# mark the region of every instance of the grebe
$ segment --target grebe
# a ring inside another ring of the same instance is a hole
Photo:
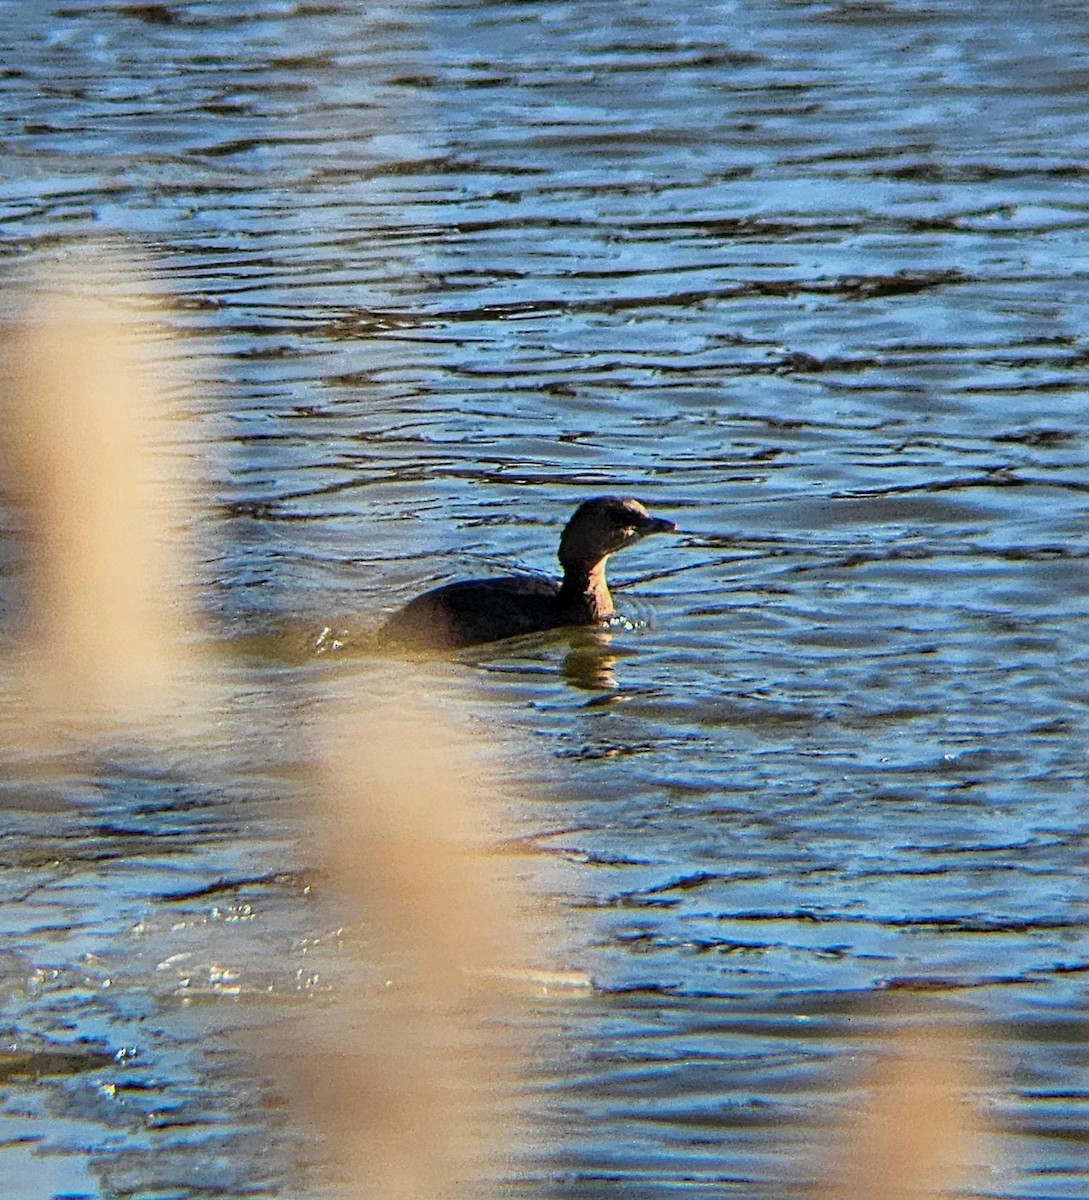
[[[677,531],[674,522],[651,516],[637,500],[607,496],[587,500],[579,506],[561,535],[558,557],[563,570],[562,581],[524,575],[455,582],[424,593],[396,612],[379,632],[382,642],[412,648],[453,649],[564,626],[598,624],[615,614],[605,575],[606,558],[649,534]]]

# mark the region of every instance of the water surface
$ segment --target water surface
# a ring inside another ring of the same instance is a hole
[[[206,603],[232,637],[275,626],[347,629],[358,655],[240,664],[220,744],[155,753],[105,748],[93,771],[42,785],[32,763],[9,765],[3,832],[5,1029],[15,1062],[4,1074],[0,1147],[18,1196],[318,1195],[321,1172],[297,1177],[306,1150],[249,1049],[232,1035],[321,992],[309,964],[338,960],[337,937],[307,900],[302,832],[277,799],[327,701],[382,688],[391,666],[366,655],[366,633],[383,613],[427,585],[513,566],[551,572],[559,530],[579,500],[602,491],[633,494],[682,528],[617,558],[612,573],[633,628],[490,647],[414,667],[418,689],[498,739],[505,815],[529,879],[565,912],[565,964],[593,976],[594,990],[544,1002],[526,1020],[554,1046],[535,1084],[547,1134],[511,1168],[521,1193],[542,1196],[787,1195],[817,1175],[810,1124],[848,1095],[854,1070],[904,1011],[968,1022],[993,1078],[981,1100],[1002,1144],[976,1192],[1046,1200],[1084,1196],[1089,1180],[1086,1068],[1086,426],[1089,377],[1085,93],[1089,37],[1081,6],[1065,3],[638,3],[264,3],[42,6],[2,2],[0,254],[11,273],[99,233],[135,236],[161,274],[195,412],[226,414],[211,455],[218,520]]]

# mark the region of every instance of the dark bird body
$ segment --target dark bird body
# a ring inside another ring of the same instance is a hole
[[[651,517],[638,501],[602,496],[582,503],[566,526],[560,541],[559,558],[564,573],[561,581],[526,575],[455,582],[422,594],[392,616],[380,632],[383,642],[411,648],[452,649],[540,631],[574,625],[600,624],[615,613],[605,576],[605,562],[610,555],[651,533],[676,531],[672,521]]]

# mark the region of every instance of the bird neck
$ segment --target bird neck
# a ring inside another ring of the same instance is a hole
[[[582,622],[601,622],[615,613],[606,579],[605,568],[606,559],[601,559],[592,563],[575,563],[565,565],[564,575],[560,591],[560,601],[565,611]]]

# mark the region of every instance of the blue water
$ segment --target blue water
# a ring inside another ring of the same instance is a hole
[[[534,1093],[548,1113],[543,1136],[512,1170],[524,1195],[789,1195],[818,1173],[809,1128],[904,1009],[963,1019],[994,1076],[981,1100],[1003,1150],[976,1193],[1039,1199],[1084,1197],[1089,1181],[1086,888],[1087,515],[1089,30],[1081,6],[1067,3],[597,3],[256,3],[43,6],[0,2],[0,248],[9,320],[24,269],[103,233],[136,239],[156,274],[192,414],[206,423],[213,523],[203,601],[223,642],[267,638],[236,672],[218,743],[153,753],[106,746],[92,770],[43,779],[33,761],[9,763],[2,842],[4,1029],[17,1063],[2,1081],[0,1152],[18,1196],[318,1195],[306,1144],[248,1043],[234,1035],[327,990],[308,971],[336,942],[306,898],[306,832],[279,799],[327,702],[380,689],[391,667],[367,654],[367,633],[387,610],[431,584],[515,567],[552,572],[559,530],[579,500],[604,491],[635,495],[682,529],[619,556],[611,573],[632,628],[489,647],[412,668],[421,695],[447,699],[499,742],[505,820],[530,878],[563,912],[563,965],[594,979],[594,990],[541,1005],[524,1019],[548,1046]],[[335,662],[306,650],[326,624],[352,644]]]

